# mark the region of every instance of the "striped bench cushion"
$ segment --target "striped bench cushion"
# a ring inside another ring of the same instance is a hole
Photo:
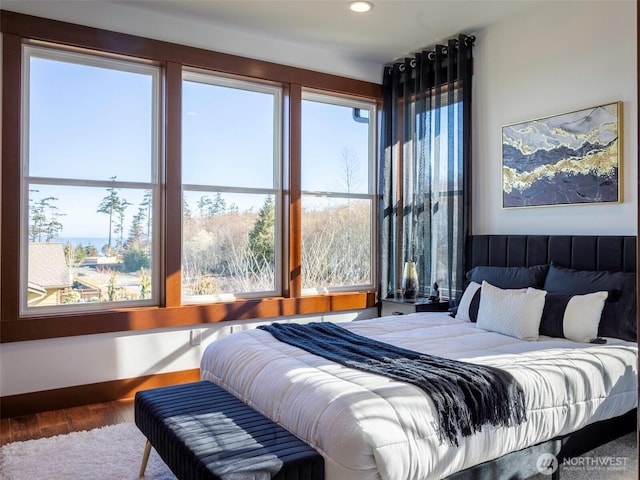
[[[214,480],[267,479],[290,480],[322,480],[324,476],[324,462],[322,456],[307,444],[274,422],[247,405],[222,388],[210,382],[203,381],[147,390],[137,392],[134,405],[135,423],[179,480],[209,479]]]

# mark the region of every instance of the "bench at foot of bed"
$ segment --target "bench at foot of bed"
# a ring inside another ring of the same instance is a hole
[[[322,480],[324,476],[324,458],[307,444],[274,422],[247,405],[222,388],[210,382],[203,381],[141,391],[136,394],[134,403],[135,423],[147,439],[140,475],[144,475],[151,446],[155,448],[159,455],[179,480],[271,479],[282,480],[293,478],[301,480]]]

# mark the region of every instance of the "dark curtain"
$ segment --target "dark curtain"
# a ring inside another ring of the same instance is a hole
[[[470,207],[471,104],[472,52],[474,37],[461,35],[430,51],[424,51],[386,68],[383,75],[383,97],[381,123],[380,174],[380,293],[381,299],[396,295],[400,290],[403,265],[407,261],[417,262],[420,295],[430,295],[432,285],[437,281],[442,298],[456,299],[460,297],[464,278],[465,242],[469,232]]]

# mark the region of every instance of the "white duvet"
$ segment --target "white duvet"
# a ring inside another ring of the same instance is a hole
[[[420,352],[502,368],[510,373],[521,383],[526,395],[527,422],[509,428],[486,426],[476,435],[461,438],[459,448],[439,443],[434,426],[434,407],[428,396],[416,386],[348,368],[276,340],[266,331],[254,330],[235,333],[214,342],[206,349],[201,362],[201,378],[219,384],[317,449],[325,457],[326,480],[392,479],[397,480],[438,479],[477,464],[578,429],[588,424],[623,414],[637,406],[637,344],[611,339],[603,346],[545,337],[529,342],[476,328],[474,324],[453,319],[445,313],[418,313],[339,324],[355,333]]]

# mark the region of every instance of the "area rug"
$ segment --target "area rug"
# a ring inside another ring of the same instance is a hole
[[[125,423],[88,431],[78,432],[53,437],[8,444],[0,448],[0,480],[6,480],[134,480],[138,477],[145,439],[134,423]],[[635,434],[631,434],[590,452],[581,458],[592,458],[589,462],[583,461],[582,465],[562,466],[561,480],[631,480],[637,478],[638,466]],[[152,449],[144,480],[175,480],[173,474]],[[533,478],[546,480],[551,478],[545,474]]]
[[[124,423],[86,431],[78,432],[52,437],[7,444],[0,448],[0,480],[78,480],[82,479],[105,480],[134,480],[138,478],[144,447],[147,440],[133,423]],[[144,479],[154,480],[175,480],[175,477],[152,448]]]

